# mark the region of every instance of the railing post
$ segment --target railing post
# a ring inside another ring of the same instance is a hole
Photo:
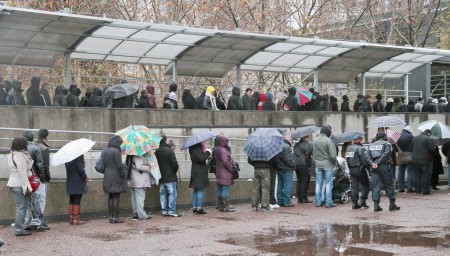
[[[366,76],[365,72],[363,72],[361,78],[362,76],[362,85],[363,93],[362,93],[365,97],[366,93]]]
[[[319,83],[319,74],[317,69],[315,69],[314,72],[314,88],[319,92],[320,92]]]
[[[66,52],[68,53],[65,53],[65,57],[66,75],[66,88],[69,88],[72,82],[71,67],[71,56],[70,58],[71,53],[70,52]]]
[[[408,100],[409,96],[409,74],[405,74],[404,79],[404,84],[405,96],[404,94],[405,98],[405,102],[407,103],[409,99]]]
[[[241,86],[241,66],[242,65],[238,64],[236,66],[236,86],[240,88]]]

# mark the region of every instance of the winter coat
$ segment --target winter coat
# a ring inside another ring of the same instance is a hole
[[[262,106],[266,99],[266,95],[265,93],[261,93],[260,96],[260,100],[257,107],[257,111],[260,111],[258,112],[262,111]]]
[[[412,141],[412,163],[414,164],[418,164],[422,165],[431,164],[432,162],[433,156],[435,149],[435,143],[431,137],[427,135],[427,134],[423,133],[419,135],[414,137]]]
[[[45,173],[43,160],[42,155],[40,148],[31,142],[28,142],[28,145],[27,150],[29,155],[34,162],[33,164],[33,168],[35,169],[36,174],[39,178],[41,180],[46,180],[46,176]]]
[[[27,102],[29,106],[45,106],[44,100],[39,90],[39,85],[35,86],[30,86],[26,92]]]
[[[53,106],[66,106],[67,102],[65,91],[65,88],[62,86],[58,86],[55,91],[55,94],[53,100]]]
[[[216,110],[218,110],[216,102],[216,98],[212,95],[212,92],[208,91],[207,91],[203,100],[203,109]]]
[[[138,101],[137,109],[138,108],[150,108],[148,101],[148,98],[145,96],[141,96]]]
[[[112,137],[107,146],[102,152],[102,156],[105,167],[105,170],[103,184],[103,189],[105,193],[117,193],[126,192],[127,188],[127,167],[122,161],[120,146],[123,142],[120,136],[116,136]]]
[[[262,111],[276,111],[276,106],[274,102],[273,103],[272,99],[266,99],[262,105]]]
[[[156,101],[154,94],[155,89],[153,85],[149,85],[145,87],[148,93],[148,99],[147,97],[148,103],[150,108],[157,108]]]
[[[166,109],[178,109],[178,105],[176,92],[170,92],[164,96],[163,101],[163,108]]]
[[[447,142],[443,145],[441,149],[442,153],[446,156],[447,160],[447,164],[448,162],[450,165],[450,141],[448,142]]]
[[[216,166],[216,176],[217,184],[228,186],[232,185],[234,183],[233,176],[232,161],[230,153],[228,150],[228,146],[229,140],[226,136],[220,136],[218,140],[218,146],[214,148],[214,155]]]
[[[239,87],[233,87],[232,91],[232,95],[228,100],[227,110],[242,110],[244,109],[243,104],[240,97],[240,91]]]
[[[159,147],[155,152],[155,156],[156,156],[161,174],[161,178],[159,182],[161,183],[165,183],[176,182],[177,180],[177,174],[179,167],[179,166],[174,150],[166,143],[161,143]]]
[[[25,99],[22,93],[22,91],[19,91],[13,90],[10,94],[9,104],[15,106],[26,105]]]
[[[42,140],[38,140],[35,145],[40,149],[42,157],[43,163],[44,174],[44,178],[40,180],[42,181],[40,182],[49,182],[51,178],[51,175],[49,170],[50,160],[50,150],[48,144]]]
[[[407,106],[407,112],[415,112],[415,105],[413,101],[410,101]]]
[[[414,137],[411,132],[410,132],[406,130],[402,130],[401,135],[398,140],[397,143],[398,147],[404,152],[412,152],[412,141]]]
[[[27,190],[32,191],[31,185],[28,180],[28,176],[32,175],[31,169],[33,164],[33,160],[29,156],[27,152],[16,151],[12,151],[8,158],[8,165],[10,173],[8,181],[6,187],[21,187],[25,195]]]
[[[253,166],[254,166],[255,171],[257,169],[270,169],[272,167],[271,162],[272,161],[255,161],[251,160],[248,156],[248,163]]]
[[[433,155],[432,166],[432,173],[440,174],[444,174],[444,171],[442,163],[442,158],[439,151],[439,149],[436,145]]]
[[[447,104],[448,103],[438,103],[438,112],[441,113],[445,112]]]
[[[324,134],[321,133],[319,136],[314,139],[313,148],[313,159],[316,164],[316,168],[332,169],[335,166],[337,154],[336,147],[333,141]]]
[[[275,168],[279,171],[294,171],[296,167],[294,160],[290,142],[286,140],[284,140],[282,148],[282,151],[276,155],[276,159],[274,163]]]
[[[101,89],[98,87],[94,87],[92,96],[91,97],[91,106],[94,107],[103,107],[102,99],[103,100],[102,94],[103,94]]]
[[[291,87],[291,88],[288,89],[288,93],[289,93],[288,97],[285,98],[284,103],[284,108],[288,111],[298,111],[300,108],[299,102],[298,101],[296,97],[295,98],[296,89]]]
[[[243,110],[252,110],[252,101],[251,97],[250,97],[245,94],[246,95],[243,95],[241,99],[243,106]]]
[[[183,100],[184,109],[195,109],[196,107],[196,101],[194,97],[190,94],[186,96]]]
[[[349,107],[349,102],[347,101],[343,101],[341,104],[341,112],[349,112],[351,111]]]
[[[40,93],[42,96],[44,101],[44,105],[42,106],[52,106],[52,104],[50,96],[47,90],[43,89],[42,90],[41,88]]]
[[[387,104],[386,102],[385,111],[386,112],[391,112],[392,108],[394,103],[392,102],[388,102]]]
[[[312,160],[313,144],[307,141],[299,141],[299,142],[295,144],[293,151],[294,159],[296,167],[296,169],[309,169],[311,166]]]
[[[198,109],[203,109],[203,100],[205,96],[205,94],[203,93],[195,99],[195,108]]]
[[[70,92],[67,96],[67,99],[66,106],[71,107],[78,107],[80,106],[80,102],[78,96],[75,95],[71,93]]]
[[[372,112],[372,108],[370,104],[370,100],[368,99],[364,99],[358,109],[358,112]]]
[[[83,158],[79,157],[67,163],[65,163],[67,180],[66,181],[66,189],[68,195],[77,195],[84,194],[88,192],[88,187],[87,189],[86,181],[87,177],[84,165],[83,164],[82,159]]]
[[[129,106],[129,100],[127,98],[129,97],[120,97],[122,98],[112,99],[112,107],[115,108],[129,108],[133,106]]]
[[[335,96],[330,96],[330,105],[331,111],[339,111],[338,109],[337,98],[333,97]]]
[[[422,108],[422,112],[425,113],[438,113],[438,110],[437,105],[436,105],[432,103],[426,103]]]
[[[363,99],[361,98],[357,98],[359,99],[356,99],[353,106],[353,110],[354,112],[358,112],[361,105],[363,101]]]
[[[373,106],[373,112],[385,112],[384,106],[382,102],[383,101],[378,99],[373,105],[372,108]]]
[[[148,161],[146,157],[142,156],[134,156],[131,168],[131,175],[128,181],[128,187],[135,188],[150,188],[151,186],[150,170],[151,170],[150,166],[148,165]]]
[[[199,143],[189,148],[189,151],[192,164],[191,169],[191,174],[189,187],[195,189],[203,189],[209,186],[208,169],[206,163],[207,159],[212,155],[207,151],[203,152],[201,148],[201,144]]]
[[[400,102],[396,103],[394,101],[394,105],[392,107],[391,112],[404,112],[403,109],[403,103]]]

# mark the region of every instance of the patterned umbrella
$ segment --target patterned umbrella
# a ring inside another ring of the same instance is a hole
[[[299,87],[296,87],[296,94],[295,96],[297,100],[298,100],[300,105],[302,105],[306,104],[306,103],[311,101],[313,95],[308,89]]]
[[[282,151],[283,137],[276,129],[272,128],[258,128],[255,132],[248,136],[244,146],[244,151],[248,156],[251,159],[255,161],[268,161],[280,152]]]
[[[116,132],[116,135],[118,135],[124,140],[121,146],[122,154],[127,155],[132,155],[141,156],[150,151],[155,150],[159,147],[160,141],[161,138],[148,128],[143,125],[132,125]]]
[[[388,130],[385,131],[387,138],[388,142],[390,142],[392,144],[396,144],[401,135],[400,133],[393,131],[388,129]],[[376,134],[372,139],[373,141],[376,137]]]
[[[375,119],[369,122],[368,127],[378,128],[381,127],[390,127],[401,126],[405,126],[406,124],[403,120],[395,116],[383,116],[381,117],[375,118]]]
[[[445,124],[444,123],[433,120],[429,120],[419,124],[417,129],[421,131],[428,129],[432,130],[431,131],[431,135],[440,139],[443,139],[450,138],[450,128]]]

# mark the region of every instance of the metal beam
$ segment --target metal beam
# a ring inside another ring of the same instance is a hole
[[[363,95],[366,95],[366,75],[364,71],[361,75],[362,79],[362,85],[363,91]]]
[[[236,86],[240,88],[241,84],[241,65],[239,64],[237,65],[236,66]]]
[[[315,90],[319,91],[320,93],[319,82],[319,74],[317,69],[314,69],[314,86]]]
[[[177,64],[177,60],[173,60],[173,63],[172,70],[173,68],[172,72],[173,70],[172,78],[173,82],[177,84],[178,82]]]
[[[409,100],[408,97],[409,99],[409,76],[407,73],[404,77],[404,87],[405,93],[404,97],[405,95],[405,100],[403,104],[407,104]]]
[[[72,82],[71,67],[71,56],[70,58],[71,52],[67,52],[66,54],[65,52],[65,57],[66,75],[66,88],[69,88]]]

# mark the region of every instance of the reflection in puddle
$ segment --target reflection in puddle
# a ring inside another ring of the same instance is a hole
[[[398,227],[385,225],[339,225],[327,223],[322,223],[317,225],[315,229],[309,230],[292,230],[284,228],[271,228],[266,230],[260,234],[250,236],[234,237],[224,240],[218,241],[223,243],[248,247],[267,253],[275,253],[283,255],[390,255],[394,254],[377,250],[364,248],[368,245],[373,248],[376,244],[395,245],[403,247],[449,248],[450,242],[450,235],[440,236],[431,232],[403,232],[397,231]]]

